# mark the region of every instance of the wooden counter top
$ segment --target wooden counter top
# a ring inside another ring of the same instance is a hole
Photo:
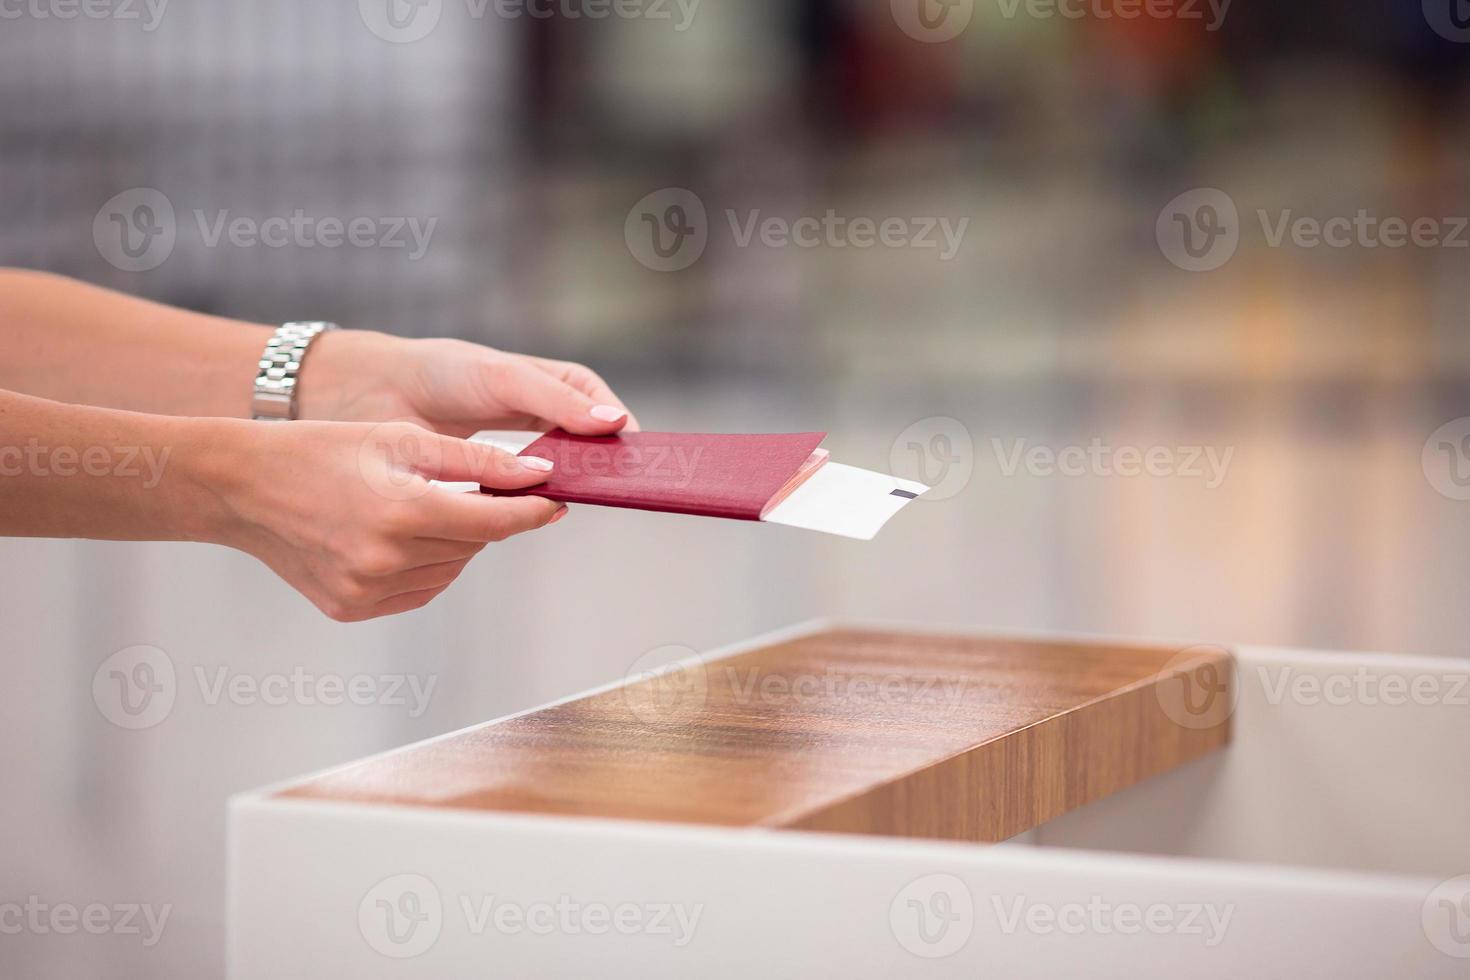
[[[641,678],[624,685],[358,763],[283,791],[283,797],[407,805],[997,842],[1227,744],[1233,660],[1219,647],[1175,649],[846,629],[832,629]]]

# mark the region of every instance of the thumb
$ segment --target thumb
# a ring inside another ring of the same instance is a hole
[[[501,400],[515,409],[579,435],[610,435],[623,429],[630,421],[627,410],[618,405],[602,404],[566,382],[528,363],[516,362],[502,377]]]
[[[553,468],[551,461],[535,457],[517,457],[495,447],[447,436],[431,434],[425,442],[425,452],[420,458],[416,469],[424,477],[445,482],[474,482],[486,487],[501,489],[517,489],[536,485],[545,482]]]

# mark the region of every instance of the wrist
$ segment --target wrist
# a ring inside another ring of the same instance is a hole
[[[358,330],[337,330],[317,336],[303,365],[298,395],[298,416],[302,420],[337,421],[382,418],[380,408],[391,399],[395,390],[391,379],[403,363],[405,339],[377,332]]]
[[[244,527],[248,525],[241,503],[249,498],[251,480],[258,477],[269,452],[259,442],[268,435],[269,424],[222,418],[183,418],[168,420],[168,442],[175,447],[179,475],[170,509],[178,518],[177,535],[186,540],[236,546]]]

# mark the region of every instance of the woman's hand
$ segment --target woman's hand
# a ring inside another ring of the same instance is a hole
[[[517,458],[493,448],[434,433],[410,423],[260,422],[213,418],[181,418],[74,405],[0,391],[0,535],[209,542],[233,547],[257,557],[333,619],[358,621],[420,608],[446,589],[484,545],[557,521],[565,509],[539,496],[508,497],[456,492],[430,485],[434,479],[508,489],[532,488],[546,479],[552,467],[546,460]]]
[[[0,388],[61,402],[183,417],[248,418],[257,361],[275,326],[223,320],[134,298],[58,276],[22,270],[0,271]],[[443,434],[465,436],[481,429],[542,429],[558,426],[582,435],[603,435],[638,426],[603,380],[583,365],[511,354],[463,341],[404,339],[367,331],[341,330],[318,336],[304,362],[299,407],[302,419],[381,422],[396,419],[414,420]]]
[[[545,430],[556,426],[581,435],[610,435],[626,428],[637,431],[637,422],[601,377],[583,365],[508,353],[464,341],[444,339],[409,340],[365,331],[338,331],[319,337],[304,363],[300,393],[302,418],[347,421],[410,420],[442,434],[464,437],[484,429]]]
[[[421,608],[443,592],[487,544],[556,522],[567,508],[539,497],[503,497],[452,492],[431,486],[429,480],[468,482],[505,489],[530,487],[545,481],[551,466],[544,460],[518,458],[489,447],[434,433],[409,423],[300,423],[227,423],[226,449],[201,478],[223,504],[208,537],[256,556],[333,619],[350,623]]]

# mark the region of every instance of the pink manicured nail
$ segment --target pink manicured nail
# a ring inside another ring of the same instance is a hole
[[[550,472],[554,467],[553,462],[544,458],[532,456],[518,457],[523,468],[541,472]]]
[[[548,522],[548,526],[556,523],[565,517],[568,512],[568,508],[564,505]]]
[[[623,409],[609,405],[596,405],[590,411],[591,417],[602,422],[618,422],[627,416],[627,412]]]

